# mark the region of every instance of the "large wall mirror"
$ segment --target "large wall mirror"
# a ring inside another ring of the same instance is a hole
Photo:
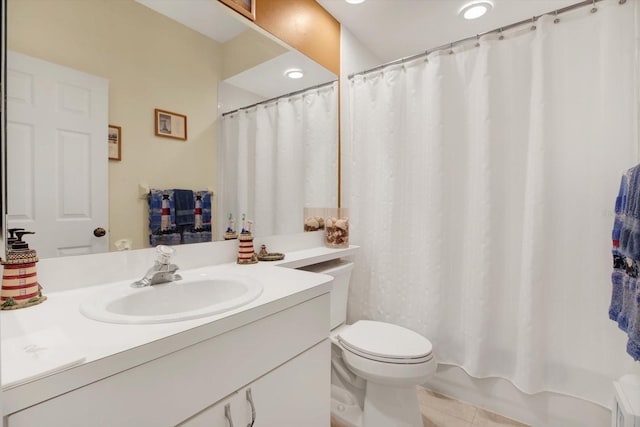
[[[7,100],[7,228],[24,228],[37,233],[28,240],[43,258],[149,247],[149,208],[147,195],[151,189],[187,189],[212,192],[213,236],[220,236],[229,212],[239,217],[243,207],[216,209],[225,191],[235,193],[238,189],[221,183],[219,143],[222,113],[291,93],[304,93],[304,89],[315,88],[316,93],[337,77],[214,0],[7,0],[7,45],[8,53]],[[304,69],[305,77],[296,81],[285,78],[282,67]],[[161,123],[173,125],[174,135],[162,135]],[[331,185],[327,199],[336,200],[337,186]],[[304,160],[303,168],[313,168],[313,162]],[[165,122],[156,122],[157,109]],[[264,221],[255,212],[257,225]],[[293,158],[291,168],[301,164]],[[264,201],[272,195],[261,193]],[[304,206],[294,207],[301,214]]]

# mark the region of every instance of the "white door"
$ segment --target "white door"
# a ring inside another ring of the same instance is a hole
[[[108,80],[14,52],[7,52],[7,190],[8,228],[23,228],[37,234],[25,237],[31,248],[36,249],[42,258],[108,251],[108,236],[98,237],[93,234],[98,227],[108,231]]]

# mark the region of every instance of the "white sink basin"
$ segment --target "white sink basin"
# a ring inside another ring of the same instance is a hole
[[[91,319],[110,323],[143,324],[172,322],[191,319],[217,314],[240,307],[256,299],[262,292],[263,288],[260,283],[248,277],[225,277],[203,274],[202,275],[162,284],[140,288],[133,288],[128,284],[120,284],[98,294],[80,305],[80,312]]]

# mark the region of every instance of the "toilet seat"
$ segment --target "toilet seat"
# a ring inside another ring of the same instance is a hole
[[[367,359],[378,362],[397,364],[419,364],[428,362],[433,358],[432,351],[432,345],[429,340],[413,331],[399,326],[383,322],[360,320],[338,333],[337,339],[344,350]]]

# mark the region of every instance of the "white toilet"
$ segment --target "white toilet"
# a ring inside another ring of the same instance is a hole
[[[358,321],[351,325],[346,325],[347,299],[353,263],[337,260],[302,268],[308,271],[334,276],[333,289],[331,293],[332,386],[331,415],[342,424],[351,427],[423,427],[415,386],[425,382],[435,371],[436,363],[433,357],[431,343],[424,337],[408,329],[388,323],[364,320]]]

